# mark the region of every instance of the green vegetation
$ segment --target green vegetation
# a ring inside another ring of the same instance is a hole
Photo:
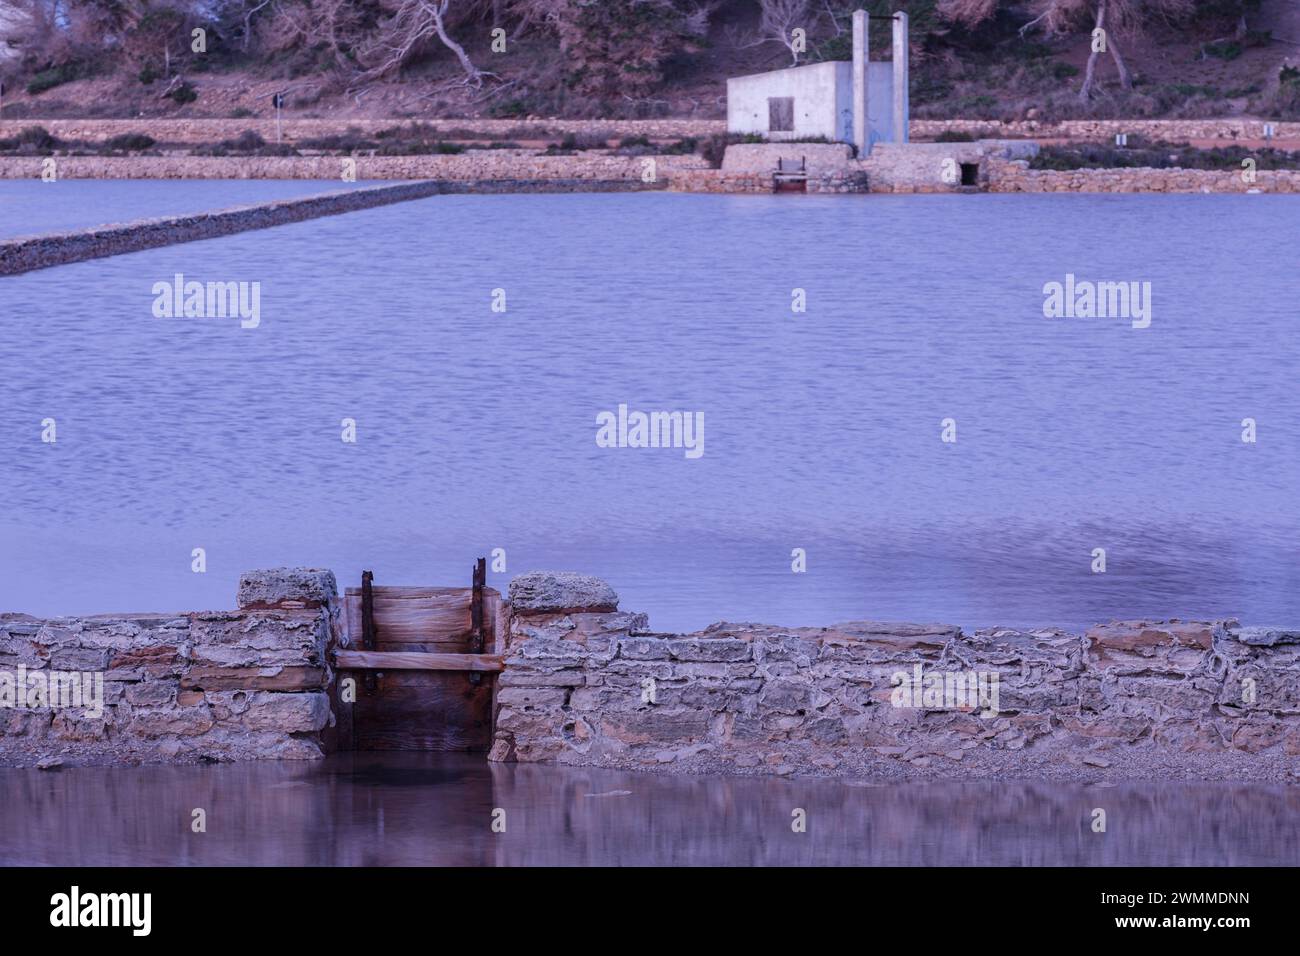
[[[32,95],[37,95],[48,90],[80,78],[83,74],[83,67],[78,62],[69,62],[40,71],[33,76],[26,86],[26,91]]]
[[[150,136],[140,133],[128,133],[112,137],[105,141],[104,145],[107,149],[125,151],[142,151],[150,149],[156,145],[156,141]]]

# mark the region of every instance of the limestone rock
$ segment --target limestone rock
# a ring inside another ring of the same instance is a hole
[[[269,608],[303,608],[318,607],[337,596],[337,586],[333,572],[326,569],[298,568],[278,568],[246,572],[240,578],[237,599],[238,607],[242,609]]]
[[[575,611],[616,611],[619,599],[617,593],[604,581],[598,578],[573,572],[552,572],[536,571],[518,576],[511,581],[509,588],[509,600],[515,614],[527,614]]]

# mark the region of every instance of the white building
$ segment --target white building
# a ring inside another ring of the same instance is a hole
[[[869,62],[867,12],[859,10],[853,14],[853,62],[831,61],[727,79],[727,131],[740,134],[760,134],[773,141],[819,137],[856,145],[859,156],[866,156],[875,142],[908,142],[908,26],[905,12],[892,15],[892,62]]]

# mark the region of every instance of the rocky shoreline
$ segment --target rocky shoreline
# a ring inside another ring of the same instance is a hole
[[[1300,193],[1300,169],[1269,169],[1266,148],[1251,169],[1230,164],[1224,169],[1113,167],[1058,170],[1029,167],[1040,142],[1104,143],[1123,131],[1157,144],[1189,141],[1254,149],[1268,143],[1300,143],[1300,123],[1271,123],[1273,140],[1265,140],[1265,123],[1256,120],[1019,122],[993,123],[971,120],[913,121],[911,144],[881,144],[860,160],[843,143],[732,143],[718,169],[696,139],[724,135],[720,121],[434,120],[407,127],[390,120],[349,123],[321,120],[289,120],[278,136],[269,120],[50,120],[48,133],[65,146],[45,156],[15,152],[0,157],[0,179],[209,179],[430,180],[459,184],[467,191],[538,191],[559,183],[586,184],[593,189],[622,187],[720,193],[772,193],[778,186],[773,174],[779,157],[797,166],[809,164],[803,191],[819,193],[1043,192]],[[375,147],[384,135],[444,136],[453,146],[445,153],[426,143],[406,155],[383,155],[383,150],[354,148],[359,141]],[[199,155],[223,134],[228,145],[242,137],[283,139],[285,156],[270,148],[237,154]],[[99,155],[97,146],[134,135],[158,141],[156,148]],[[18,136],[30,121],[0,121],[0,138]],[[556,135],[583,137],[579,149],[556,148]],[[511,140],[486,142],[490,135]],[[305,148],[324,143],[338,148]]]
[[[589,191],[618,189],[667,190],[684,192],[770,194],[776,191],[772,171],[714,169],[698,156],[667,155],[623,156],[596,151],[568,156],[548,155],[536,150],[477,150],[459,155],[325,157],[89,156],[55,157],[56,180],[205,179],[247,179],[348,181],[425,180],[442,184],[441,191],[489,192]],[[1300,170],[1257,169],[1249,179],[1237,170],[1110,168],[1064,170],[1030,169],[1027,160],[1008,158],[978,143],[918,144],[928,149],[904,154],[882,150],[866,160],[850,160],[807,177],[807,193],[949,193],[972,192],[1021,193],[1300,193]],[[42,157],[0,157],[0,179],[40,181],[48,169]],[[947,172],[967,162],[979,166],[978,179],[969,185]],[[820,143],[785,147],[796,159],[826,147]]]

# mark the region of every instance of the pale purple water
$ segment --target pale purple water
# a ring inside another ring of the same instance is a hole
[[[473,558],[504,547],[509,567],[491,585],[534,567],[599,573],[659,629],[692,629],[722,618],[809,624],[864,617],[983,624],[1086,624],[1115,617],[1236,615],[1250,623],[1300,623],[1300,452],[1298,196],[1156,196],[735,197],[657,194],[445,196],[0,280],[5,327],[0,336],[0,608],[41,614],[229,607],[240,570],[290,563],[334,568],[345,585],[372,567],[380,584],[467,584]],[[262,326],[244,330],[233,320],[154,320],[150,287],[179,271],[191,278],[262,282]],[[705,456],[692,462],[678,450],[597,448],[595,414],[619,405],[705,412]],[[1149,330],[1116,319],[1045,320],[1042,287],[1070,272],[1087,279],[1151,281],[1154,316]],[[340,442],[342,418],[358,420],[358,444]],[[1094,547],[1108,550],[1108,573],[1089,573]],[[943,418],[958,420],[958,444],[939,441]],[[58,444],[40,443],[44,417],[58,420]],[[790,313],[793,287],[807,289],[808,313]],[[1258,420],[1258,444],[1239,440],[1244,417]],[[808,573],[790,573],[794,547],[807,548]],[[189,571],[194,547],[207,549],[207,574]],[[508,312],[490,311],[494,288],[506,289]]]
[[[5,770],[0,777],[0,865],[310,865],[314,866],[435,865],[763,866],[796,865],[981,866],[1292,866],[1300,857],[1300,836],[1295,827],[1300,788],[1222,783],[1060,784],[1007,781],[868,785],[865,781],[660,775],[539,765],[489,764],[481,756],[409,754],[345,754],[319,762],[262,762],[216,766]],[[193,809],[205,809],[207,832],[191,832]],[[806,833],[791,830],[793,808],[806,810]],[[1107,831],[1092,832],[1093,809],[1106,809]],[[505,833],[492,833],[493,812],[504,809]]]
[[[155,217],[201,213],[227,207],[321,193],[376,184],[372,182],[353,183],[313,180],[161,180],[148,182],[109,180],[58,180],[50,183],[34,180],[8,180],[0,183],[0,238],[65,231]]]

